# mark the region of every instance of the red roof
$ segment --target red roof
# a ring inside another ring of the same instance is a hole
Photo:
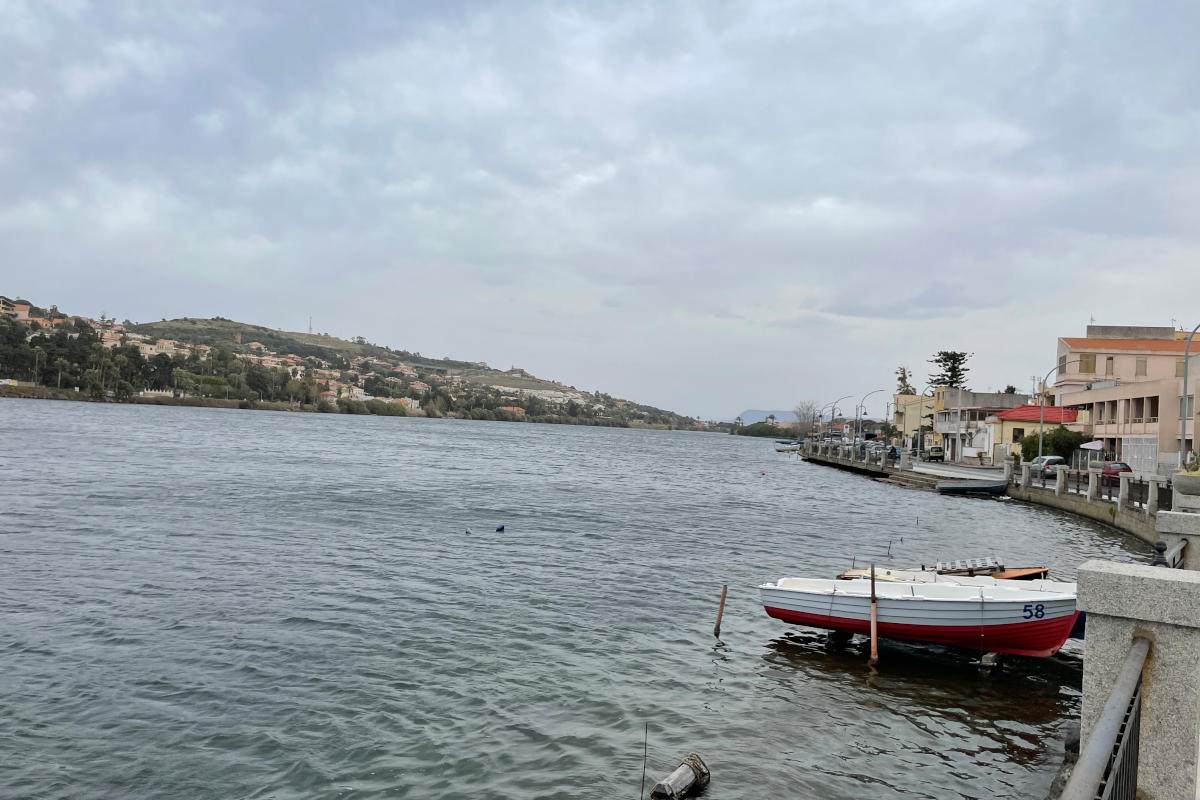
[[[1184,353],[1186,342],[1181,340],[1137,339],[1085,338],[1073,338],[1063,337],[1062,339],[1071,349],[1094,350],[1140,351],[1151,352],[1173,352]]]
[[[993,414],[998,420],[1017,421],[1037,421],[1041,418],[1042,408],[1037,405],[1026,404]],[[1044,410],[1045,422],[1049,424],[1072,423],[1076,421],[1078,413],[1076,409],[1056,406],[1046,406]]]

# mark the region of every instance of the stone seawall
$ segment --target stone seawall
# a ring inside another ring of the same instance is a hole
[[[1155,528],[1155,516],[1142,509],[1118,508],[1116,503],[1097,498],[1090,500],[1084,495],[1071,493],[1056,494],[1055,489],[1035,487],[1023,488],[1016,482],[1010,482],[1007,492],[1008,496],[1020,501],[1036,504],[1074,514],[1115,528],[1152,544],[1160,538]],[[900,470],[893,462],[881,463],[827,453],[803,451],[801,456],[807,461],[848,471],[908,488],[934,490],[940,478],[908,470]],[[833,450],[837,448],[821,448]]]
[[[807,461],[859,474],[868,477],[908,488],[931,490],[935,489],[938,478],[909,470],[901,470],[891,462],[881,464],[877,462],[831,455],[802,452],[802,458]]]
[[[1142,509],[1118,508],[1116,504],[1101,499],[1089,500],[1084,495],[1067,493],[1056,495],[1054,489],[1034,487],[1024,488],[1011,483],[1006,493],[1012,498],[1068,512],[1114,527],[1152,544],[1160,538],[1155,528],[1155,517],[1147,514]]]

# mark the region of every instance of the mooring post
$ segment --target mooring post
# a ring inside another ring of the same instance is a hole
[[[727,585],[723,585],[721,595],[716,623],[714,629],[714,636],[718,638],[720,635],[721,623],[727,595]]]
[[[689,753],[672,773],[654,786],[650,795],[650,800],[680,800],[692,794],[700,792],[708,785],[710,778],[710,771],[697,753]]]
[[[877,602],[875,586],[875,566],[873,563],[870,570],[871,586],[870,629],[871,645],[870,652],[869,665],[873,667],[877,664],[878,660],[877,641]]]

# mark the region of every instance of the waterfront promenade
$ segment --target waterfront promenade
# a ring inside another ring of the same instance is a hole
[[[1035,479],[1026,467],[1023,471],[1011,463],[998,469],[978,468],[913,462],[905,456],[898,460],[884,456],[858,455],[850,446],[825,444],[806,445],[801,455],[805,460],[897,484],[922,489],[935,489],[938,480],[958,478],[997,478],[1010,480],[1007,495],[1018,500],[1072,513],[1115,528],[1152,544],[1158,539],[1154,524],[1160,500],[1157,485],[1151,485],[1143,503],[1133,503],[1129,477],[1122,478],[1118,487],[1101,488],[1097,475],[1064,470],[1053,480]]]

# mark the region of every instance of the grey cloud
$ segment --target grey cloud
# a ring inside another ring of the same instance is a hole
[[[123,316],[205,312],[178,303],[180,288],[216,314],[235,297],[247,315],[282,296],[281,319],[305,319],[317,297],[335,325],[358,325],[364,308],[380,323],[371,338],[424,351],[485,345],[501,351],[478,356],[533,365],[542,355],[527,332],[506,340],[487,327],[445,333],[436,327],[445,308],[490,321],[492,292],[504,291],[509,314],[537,314],[564,303],[575,315],[553,335],[593,342],[619,339],[603,332],[700,316],[717,324],[685,330],[702,350],[735,333],[777,359],[814,318],[862,328],[876,320],[953,322],[1026,304],[1031,296],[1067,295],[1107,252],[1157,253],[1165,275],[1194,247],[1200,79],[1190,37],[1200,12],[1193,4],[891,3],[614,4],[573,6],[429,2],[393,8],[366,5],[211,3],[167,6],[129,1],[117,4],[10,3],[0,7],[0,260],[48,277],[21,289],[58,302],[93,302],[113,286],[143,286]],[[622,360],[601,348],[591,355],[546,354],[548,371],[588,384],[634,380],[608,366]],[[695,392],[658,387],[665,395],[645,398],[688,411]],[[406,304],[423,291],[423,307],[389,314],[390,295]],[[72,285],[75,297],[50,296]]]

